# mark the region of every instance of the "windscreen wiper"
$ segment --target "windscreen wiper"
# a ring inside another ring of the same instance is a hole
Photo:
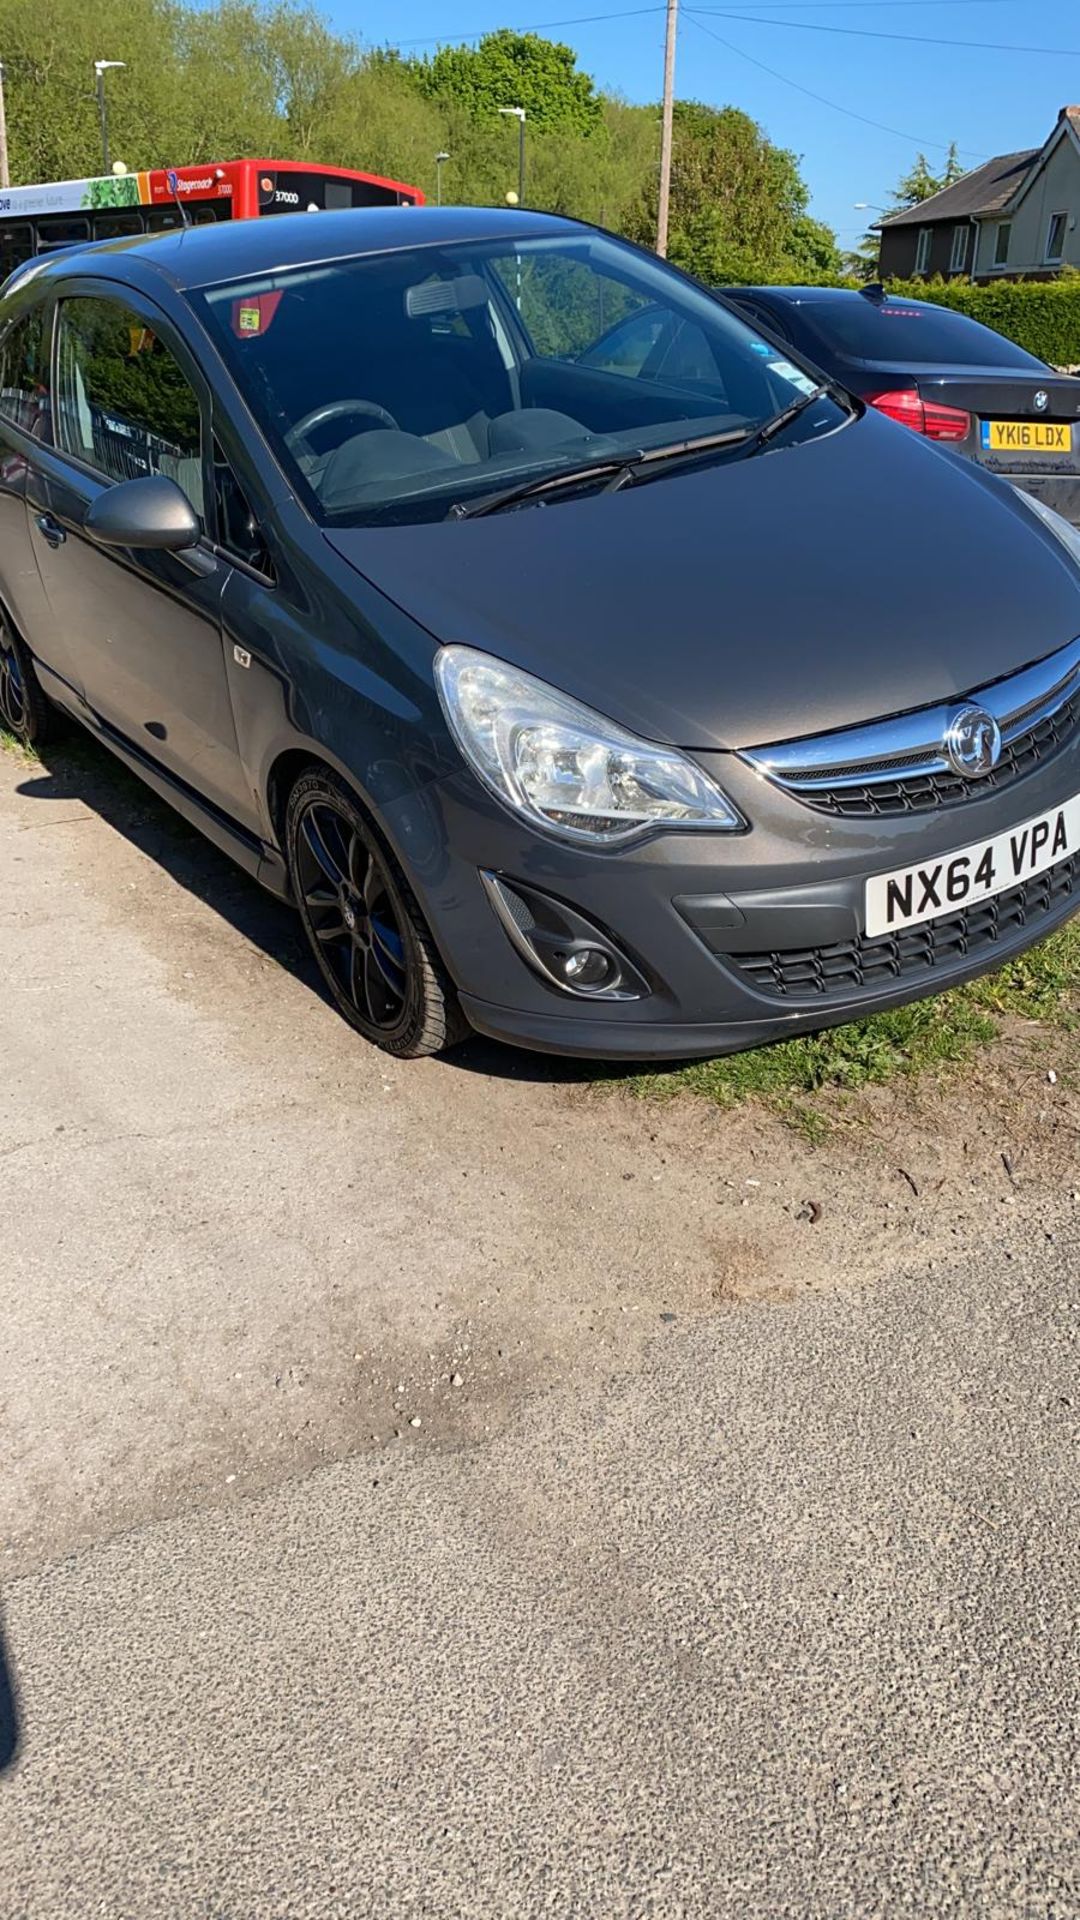
[[[589,462],[531,479],[483,496],[472,502],[456,503],[450,507],[446,518],[462,520],[494,513],[523,501],[591,480],[617,476],[640,455],[634,454],[620,459]]]
[[[483,497],[472,503],[457,503],[450,508],[447,518],[467,519],[497,512],[533,498],[543,499],[547,494],[594,480],[606,481],[605,490],[615,490],[631,481],[639,468],[744,442],[753,436],[753,428],[742,427],[667,444],[653,449],[636,449],[619,458],[585,463],[548,475],[542,475]]]
[[[764,423],[754,436],[755,445],[764,445],[782,431],[815,402],[834,393],[834,389],[831,383],[826,382],[818,385],[810,392],[802,395]]]

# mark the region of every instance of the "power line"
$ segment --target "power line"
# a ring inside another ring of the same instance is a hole
[[[919,149],[935,148],[948,153],[950,143],[919,137],[868,117],[832,100],[767,64],[718,33],[701,19],[697,11],[684,7],[684,14],[697,28],[728,50],[777,80],[823,105],[857,122],[894,136]],[[984,160],[989,156],[971,150],[957,149],[971,159]]]
[[[1080,49],[1033,46],[892,33],[882,30],[838,26],[733,13],[725,9],[708,7],[702,10],[710,15],[743,24],[801,31],[811,31],[848,37],[865,37],[909,44],[938,46],[983,51],[1006,51],[1015,54],[1080,58]]]
[[[787,10],[808,8],[814,10],[856,9],[866,11],[875,11],[881,8],[919,8],[945,5],[951,7],[962,5],[1016,5],[1018,0],[779,0]],[[741,13],[774,8],[778,0],[734,0],[732,5]]]
[[[568,26],[616,21],[665,12],[663,3],[636,8],[515,26],[511,30],[520,33],[542,32]],[[489,25],[475,30],[446,31],[436,36],[407,39],[393,39],[394,48],[458,43],[479,39],[494,31]]]

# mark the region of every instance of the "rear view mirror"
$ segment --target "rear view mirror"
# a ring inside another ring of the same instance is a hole
[[[157,474],[122,482],[102,492],[89,506],[84,523],[85,532],[102,545],[135,549],[179,551],[196,546],[201,536],[200,522],[188,498],[176,482],[164,475]]]

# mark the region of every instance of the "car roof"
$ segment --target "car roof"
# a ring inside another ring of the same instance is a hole
[[[879,307],[894,304],[905,308],[941,312],[956,311],[933,302],[893,296],[888,293],[872,294],[858,289],[823,286],[766,286],[727,286],[716,289],[722,294],[736,300],[742,295],[766,303],[771,299],[790,305],[836,305],[861,301],[868,305]]]
[[[31,273],[35,284],[84,270],[124,279],[135,269],[151,269],[182,291],[323,261],[393,252],[416,246],[435,247],[464,241],[515,240],[581,229],[579,223],[556,216],[497,208],[467,207],[442,208],[402,206],[286,214],[173,229],[159,233],[65,247],[54,256],[38,257],[13,277],[13,286],[23,285]]]

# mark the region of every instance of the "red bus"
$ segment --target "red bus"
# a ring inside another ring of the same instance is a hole
[[[243,159],[225,162],[23,186],[0,191],[0,282],[26,259],[60,246],[176,227],[184,222],[179,201],[192,224],[294,211],[314,211],[362,206],[423,204],[425,197],[420,188],[361,171],[294,161]]]

